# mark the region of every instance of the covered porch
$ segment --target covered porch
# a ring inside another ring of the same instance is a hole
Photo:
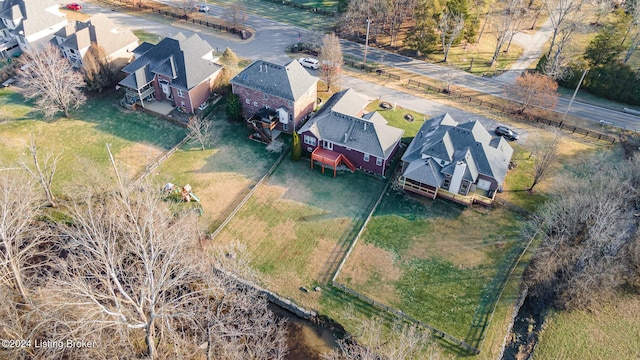
[[[310,166],[313,170],[315,160],[321,164],[322,168],[322,173],[324,174],[325,165],[333,168],[334,172],[334,177],[336,177],[337,166],[342,163],[349,168],[352,172],[355,171],[355,165],[350,161],[342,154],[321,147],[317,147],[311,154],[311,159]]]
[[[400,176],[397,183],[405,190],[410,191],[420,195],[435,199],[439,197],[451,200],[458,203],[468,206],[477,203],[487,206],[491,205],[495,197],[495,192],[493,192],[491,197],[484,195],[488,195],[486,191],[470,192],[468,195],[464,195],[450,192],[441,188],[418,182],[418,181]]]

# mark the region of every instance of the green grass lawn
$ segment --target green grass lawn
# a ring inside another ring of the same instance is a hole
[[[240,4],[250,13],[270,19],[298,26],[305,29],[314,30],[322,32],[329,31],[333,26],[333,18],[309,11],[288,6],[281,3],[264,0],[219,0],[218,2],[224,6]],[[300,40],[307,43],[310,39],[303,39]]]
[[[162,39],[159,35],[142,30],[133,30],[134,35],[139,39],[140,43],[145,42],[147,42],[152,44],[156,44]]]
[[[258,188],[252,197],[214,241],[225,243],[237,241],[245,243],[252,255],[252,266],[261,273],[264,285],[282,295],[293,299],[302,306],[319,309],[321,294],[315,292],[305,293],[298,290],[302,286],[310,288],[316,285],[331,254],[337,244],[351,238],[358,224],[362,222],[385,185],[382,179],[357,172],[340,171],[334,179],[332,171],[326,171],[323,175],[318,167],[311,171],[308,160],[293,162],[286,157],[269,180]]]
[[[291,0],[291,1],[300,5],[309,6],[330,11],[337,11],[338,1],[336,0]],[[261,0],[264,1],[269,1],[267,0]]]
[[[497,269],[502,269],[515,258],[522,243],[519,233],[522,219],[504,209],[467,208],[445,200],[426,201],[407,196],[397,190],[392,190],[387,193],[340,275],[338,280],[349,287],[461,339],[465,338],[477,307],[481,305],[481,296],[499,274]]]
[[[31,103],[25,102],[20,94],[5,89],[0,91],[0,110],[2,117],[11,120],[0,124],[0,162],[6,166],[15,164],[22,159],[29,164],[26,146],[33,132],[40,150],[61,154],[53,186],[55,192],[62,193],[69,183],[80,183],[94,172],[111,175],[110,163],[105,145],[109,143],[122,172],[134,177],[159,156],[178,143],[186,134],[185,130],[165,120],[140,112],[131,112],[120,107],[118,102],[122,93],[111,93],[99,98],[90,98],[84,106],[72,112],[70,118],[58,118],[52,121],[43,121],[40,114],[32,107]]]
[[[546,320],[535,351],[535,357],[541,359],[561,359],[565,360],[600,359],[638,359],[640,355],[640,320],[640,300],[637,296],[621,295],[615,301],[593,311],[579,311],[550,313]]]
[[[403,129],[405,132],[403,136],[409,140],[413,138],[424,122],[424,118],[428,119],[431,117],[427,114],[423,114],[397,106],[393,109],[385,110],[380,107],[380,100],[373,100],[366,108],[367,111],[377,111],[388,121],[388,125]],[[410,114],[414,120],[410,122],[403,117],[407,114]]]
[[[223,113],[224,104],[219,103],[210,118],[214,123],[214,138],[201,152],[199,145],[194,142],[189,143],[160,166],[154,176],[154,180],[159,186],[167,182],[181,185],[190,184],[195,194],[200,198],[204,211],[202,219],[203,225],[208,231],[212,231],[216,228],[249,190],[267,171],[280,154],[271,153],[266,150],[264,145],[248,139],[244,123],[229,123]]]

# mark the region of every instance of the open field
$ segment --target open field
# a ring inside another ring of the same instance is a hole
[[[442,200],[428,201],[405,195],[399,190],[390,190],[376,211],[361,239],[339,276],[338,281],[353,289],[459,338],[464,339],[484,291],[498,274],[497,270],[512,262],[523,242],[519,235],[521,220],[518,216],[501,208],[492,210],[468,208]]]
[[[50,121],[44,121],[31,105],[23,100],[20,94],[4,88],[0,93],[0,117],[11,120],[0,124],[0,163],[5,166],[12,166],[22,159],[29,164],[26,147],[32,132],[41,151],[50,151],[54,153],[62,153],[54,181],[54,192],[63,193],[66,185],[80,182],[90,176],[103,176],[112,174],[105,144],[111,144],[111,148],[122,171],[130,176],[134,176],[142,171],[159,156],[180,142],[186,134],[185,130],[165,120],[156,118],[142,112],[132,112],[120,107],[118,103],[122,93],[112,93],[99,98],[90,99],[87,104],[72,113],[70,118],[60,118]]]
[[[331,171],[322,174],[319,168],[310,169],[308,160],[293,162],[286,157],[269,180],[258,188],[252,197],[214,241],[222,243],[237,241],[244,243],[252,254],[252,266],[260,272],[265,286],[283,296],[291,298],[301,305],[310,308],[318,309],[320,294],[315,292],[303,293],[298,289],[303,286],[309,288],[316,285],[335,246],[352,236],[357,223],[361,223],[384,187],[384,180],[357,172],[353,173],[340,171],[335,179]]]
[[[222,111],[214,111],[210,119],[215,123],[213,130],[214,134],[213,141],[207,144],[204,151],[200,150],[199,143],[192,142],[176,152],[165,162],[158,169],[154,175],[154,180],[159,186],[168,182],[181,185],[190,184],[195,194],[200,198],[204,211],[202,219],[205,228],[212,231],[219,225],[230,211],[230,207],[234,207],[256,182],[267,172],[279,155],[265,150],[265,145],[249,140],[243,123],[229,123]],[[224,107],[219,104],[215,106]]]
[[[640,297],[629,295],[620,295],[615,301],[592,311],[578,311],[551,313],[546,320],[535,351],[535,358],[546,359],[580,360],[585,359],[638,359],[640,355],[640,321]]]

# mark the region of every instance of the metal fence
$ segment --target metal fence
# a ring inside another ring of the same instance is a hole
[[[478,354],[481,352],[477,348],[472,346],[461,340],[445,332],[414,318],[407,315],[401,311],[390,307],[384,304],[370,298],[333,280],[332,282],[332,286],[361,300],[370,304],[375,307],[393,314],[405,320],[413,323],[431,331],[433,335],[446,341],[458,347],[471,354]]]

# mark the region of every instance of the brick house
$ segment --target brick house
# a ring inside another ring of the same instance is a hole
[[[263,135],[265,142],[269,142],[276,137],[279,132],[290,134],[301,126],[308,114],[312,112],[316,105],[317,97],[317,83],[318,79],[312,76],[296,61],[292,61],[283,66],[261,60],[257,60],[239,73],[230,81],[233,93],[237,95],[242,105],[244,117],[248,119],[248,125],[258,132],[267,131]]]
[[[404,130],[387,125],[387,121],[377,112],[364,113],[367,102],[360,94],[351,89],[346,89],[333,95],[326,103],[299,131],[303,150],[310,155],[312,168],[315,161],[319,162],[323,167],[326,165],[334,169],[334,177],[336,166],[342,163],[353,170],[359,169],[379,175],[384,176],[399,146]]]
[[[120,66],[129,62],[133,56],[133,50],[138,47],[138,38],[128,29],[118,28],[105,14],[97,14],[85,21],[71,21],[63,28],[54,34],[53,43],[60,48],[62,53],[65,58],[69,59],[73,66],[78,68],[83,66],[83,60],[87,52],[92,44],[96,44],[104,49],[107,63],[115,63]]]
[[[402,157],[402,174],[397,182],[406,190],[435,199],[438,195],[467,205],[474,203],[491,204],[497,191],[503,184],[513,152],[512,148],[502,136],[494,137],[477,121],[458,124],[448,113],[426,121],[420,129]]]
[[[132,51],[136,59],[121,70],[127,75],[119,84],[126,89],[124,101],[128,104],[140,104],[143,108],[146,101],[166,101],[188,113],[193,113],[199,105],[206,101],[211,94],[214,82],[221,71],[222,66],[216,63],[211,46],[196,34],[188,38],[180,33],[174,38],[165,38],[157,44],[153,45],[145,42]]]

